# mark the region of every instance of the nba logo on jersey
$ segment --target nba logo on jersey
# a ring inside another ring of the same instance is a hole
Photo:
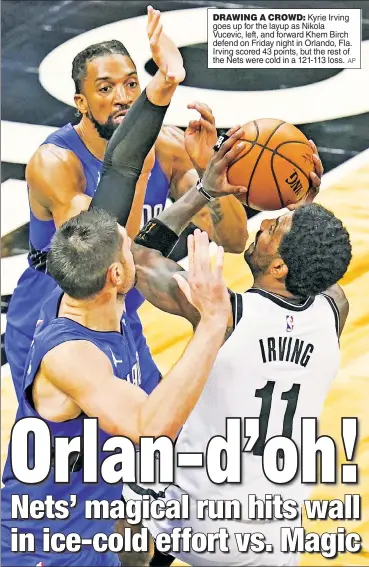
[[[286,330],[287,332],[291,332],[292,331],[294,327],[294,323],[293,316],[291,315],[286,315]]]

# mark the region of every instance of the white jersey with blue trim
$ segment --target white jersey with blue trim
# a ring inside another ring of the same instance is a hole
[[[162,531],[171,531],[175,525],[192,528],[194,532],[213,533],[225,526],[229,534],[263,532],[274,547],[273,553],[240,553],[231,534],[229,540],[230,553],[177,553],[177,557],[192,565],[292,565],[296,558],[280,552],[280,529],[282,525],[292,526],[293,522],[274,519],[259,521],[249,516],[248,503],[250,493],[263,500],[267,494],[295,500],[300,507],[311,492],[311,485],[302,484],[300,470],[292,482],[285,484],[274,484],[265,476],[263,468],[263,452],[266,442],[274,436],[290,437],[300,450],[301,444],[301,418],[319,418],[330,386],[339,368],[339,313],[332,299],[322,294],[298,304],[263,290],[253,288],[242,294],[234,294],[233,301],[235,328],[232,334],[221,348],[201,396],[180,433],[176,443],[176,453],[201,453],[206,457],[208,442],[215,436],[226,436],[226,418],[251,418],[259,418],[259,436],[252,451],[241,452],[241,483],[215,484],[209,480],[206,466],[199,468],[176,468],[175,483],[166,488],[165,499],[180,499],[183,494],[189,494],[191,514],[189,520],[151,521],[147,523],[154,537]],[[241,501],[243,518],[236,520],[197,519],[196,504],[198,500],[233,500]],[[240,452],[247,440],[241,439]],[[296,525],[301,525],[300,514]]]

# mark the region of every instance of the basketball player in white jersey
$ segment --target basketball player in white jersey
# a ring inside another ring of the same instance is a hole
[[[188,564],[197,566],[244,565],[296,565],[299,555],[280,552],[280,527],[294,525],[286,520],[257,521],[249,519],[247,503],[250,494],[263,499],[268,494],[290,498],[301,504],[312,489],[300,482],[300,474],[289,485],[275,485],[265,477],[262,465],[263,449],[269,438],[283,434],[300,446],[301,417],[319,418],[327,393],[339,367],[339,340],[348,312],[348,302],[337,282],[345,274],[351,258],[351,246],[348,232],[334,214],[312,201],[318,191],[323,168],[314,145],[316,173],[312,175],[312,188],[300,206],[276,219],[263,221],[254,241],[243,255],[254,277],[253,286],[243,294],[230,293],[229,324],[224,341],[200,398],[177,439],[176,448],[178,452],[206,453],[207,444],[213,436],[225,435],[226,418],[259,417],[259,437],[252,451],[242,453],[242,484],[212,484],[205,468],[177,468],[174,483],[165,488],[165,500],[179,500],[183,494],[189,494],[191,505],[190,520],[149,520],[147,524],[154,538],[161,532],[171,532],[175,526],[192,528],[193,532],[211,533],[225,527],[230,535],[228,542],[230,552],[171,553]],[[164,225],[177,235],[209,196],[199,183],[197,192],[191,192],[159,216],[153,223],[146,237],[133,246],[138,280],[137,286],[149,301],[161,309],[185,317],[196,327],[200,316],[185,298],[189,296],[185,273],[177,264],[164,258],[151,235],[159,234]],[[196,500],[239,500],[242,505],[242,520],[197,520],[196,515]],[[273,553],[239,552],[233,533],[264,533],[267,543],[273,545]],[[227,192],[228,182],[225,174],[217,179],[217,196]],[[189,238],[189,272],[193,271],[192,242]],[[227,160],[228,139],[218,151]],[[165,558],[154,557],[150,565],[165,565]],[[127,487],[124,497],[136,499],[141,498]]]

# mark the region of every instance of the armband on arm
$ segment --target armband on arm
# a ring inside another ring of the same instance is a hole
[[[158,219],[154,218],[147,223],[141,230],[134,240],[136,244],[152,249],[158,250],[164,257],[168,257],[178,240],[178,235],[165,224]]]

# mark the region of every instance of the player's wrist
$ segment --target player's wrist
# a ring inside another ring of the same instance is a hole
[[[172,87],[177,86],[184,80],[185,76],[185,71],[183,66],[181,69],[177,69],[172,71],[167,69],[165,70],[158,68],[158,74],[159,78],[163,83],[164,88]]]
[[[215,200],[212,194],[211,193],[211,188],[209,192],[208,184],[205,179],[204,183],[204,179],[200,177],[197,182],[196,185],[196,189],[201,196],[207,201],[207,202]]]
[[[208,336],[212,335],[216,335],[226,329],[227,325],[228,318],[228,314],[224,315],[217,312],[206,312],[201,314],[200,322],[198,328],[201,325],[202,328],[206,329]]]

